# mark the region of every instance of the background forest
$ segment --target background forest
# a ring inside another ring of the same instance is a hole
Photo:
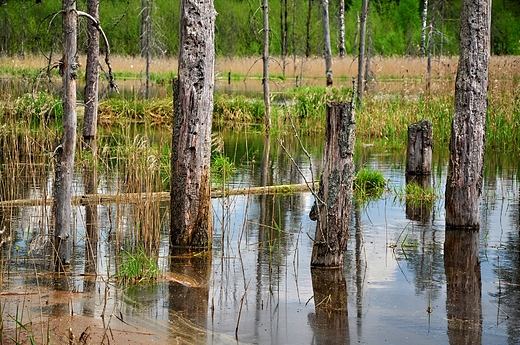
[[[423,8],[427,2],[427,25],[433,55],[458,55],[458,34],[461,0],[370,0],[367,41],[373,55],[420,55]],[[142,51],[140,41],[142,36],[141,25],[143,6],[152,3],[152,16],[153,57],[177,56],[180,0],[100,0],[100,17],[101,23],[111,43],[112,54],[138,56]],[[12,56],[38,53],[42,51],[48,51],[53,47],[59,51],[61,36],[61,20],[52,17],[61,7],[61,0],[0,0],[0,54]],[[323,49],[323,26],[321,20],[321,0],[269,0],[270,26],[271,30],[270,47],[271,55],[321,56]],[[214,4],[218,14],[216,22],[216,54],[220,57],[260,56],[263,48],[261,0],[215,0]],[[495,0],[492,4],[492,55],[520,55],[520,0]],[[361,0],[329,0],[329,9],[332,51],[337,56],[340,48],[340,3],[344,2],[345,16],[345,53],[355,55],[358,21],[361,10]],[[79,46],[86,51],[86,21],[82,20]],[[78,9],[86,11],[86,0],[78,0]]]

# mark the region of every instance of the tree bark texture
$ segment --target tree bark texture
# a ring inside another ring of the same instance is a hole
[[[484,159],[486,115],[487,105],[488,70],[490,54],[490,40],[491,0],[463,0],[460,25],[460,54],[455,89],[455,101],[453,122],[449,148],[450,154],[446,187],[446,225],[456,227],[478,227],[480,223],[479,203],[482,192],[482,186]]]
[[[97,24],[89,21],[87,28],[88,32],[88,43],[86,69],[86,81],[84,101],[85,105],[83,132],[83,138],[88,148],[90,145],[90,141],[95,138],[97,130],[98,102],[99,60],[99,54],[100,36]],[[87,3],[87,10],[90,15],[98,21],[99,21],[99,0],[89,0]]]
[[[328,0],[322,0],[322,17],[324,32],[324,54],[326,69],[326,86],[332,86],[333,82],[332,73],[332,64],[330,36],[329,15],[329,9],[328,11],[329,4]]]
[[[270,132],[271,123],[270,112],[270,101],[269,78],[269,31],[268,8],[268,0],[263,0],[263,6],[262,4],[263,12],[264,41],[263,58],[263,77],[262,81],[263,85],[263,90],[265,109],[265,132],[268,133]]]
[[[415,175],[427,175],[431,174],[431,169],[433,146],[433,123],[429,120],[424,120],[413,124],[408,127],[408,141],[406,167],[406,174]]]
[[[455,228],[447,228],[445,233],[444,256],[444,264],[446,276],[446,289],[447,293],[446,306],[448,325],[449,344],[482,344],[482,298],[481,294],[482,288],[478,246],[479,240],[479,232],[472,230],[462,230]]]
[[[323,163],[324,169],[321,179],[319,193],[310,216],[312,220],[317,220],[316,230],[311,259],[311,267],[342,267],[343,255],[346,249],[348,237],[351,206],[352,202],[354,166],[353,158],[355,138],[355,102],[346,103],[328,102],[327,108],[325,142]]]
[[[78,75],[77,70],[78,66],[77,47],[77,23],[76,0],[64,0],[62,4],[63,16],[62,26],[63,34],[63,45],[64,53],[61,68],[63,88],[63,100],[62,139],[60,145],[55,151],[56,158],[55,169],[53,214],[55,222],[54,236],[56,253],[56,269],[61,270],[70,264],[71,254],[70,249],[70,232],[71,224],[70,217],[72,209],[71,205],[72,193],[72,181],[74,170],[74,157],[76,142],[77,119],[76,108],[76,87]]]
[[[424,57],[426,53],[426,33],[427,25],[428,5],[428,0],[424,0],[423,2],[422,23],[421,44],[420,48],[421,56]]]
[[[178,78],[174,83],[174,114],[171,167],[172,171],[171,182],[170,225],[172,246],[211,248],[212,228],[210,170],[211,138],[214,80],[214,26],[216,14],[212,0],[181,0],[181,23]]]

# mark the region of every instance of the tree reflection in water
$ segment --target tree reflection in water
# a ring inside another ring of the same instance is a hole
[[[447,228],[445,233],[444,258],[447,291],[446,304],[448,327],[448,336],[450,345],[461,344],[482,344],[482,314],[481,291],[482,287],[479,254],[478,250],[479,238],[479,230],[464,230]]]

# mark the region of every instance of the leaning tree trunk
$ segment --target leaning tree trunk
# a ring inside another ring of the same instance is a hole
[[[268,133],[270,132],[271,123],[270,112],[270,101],[269,78],[269,32],[268,9],[268,0],[263,0],[263,6],[262,4],[263,12],[264,40],[263,59],[263,80],[262,78],[265,109],[265,132]]]
[[[86,147],[90,149],[91,147],[91,141],[95,139],[97,128],[98,104],[98,90],[99,68],[99,53],[100,35],[97,25],[93,22],[88,22],[88,44],[86,70],[86,81],[84,101],[85,105],[83,132],[83,137]],[[99,0],[88,0],[87,4],[88,12],[93,18],[99,21]]]
[[[210,170],[211,138],[214,80],[214,25],[216,14],[212,0],[181,0],[179,59],[178,78],[175,82],[174,101],[174,116],[172,146],[171,169],[170,235],[172,247],[211,248],[212,228]]]
[[[462,5],[460,27],[460,54],[455,89],[455,103],[450,144],[450,155],[446,185],[446,225],[454,227],[479,227],[480,221],[479,203],[482,191],[482,186],[484,159],[488,77],[488,69],[490,54],[490,40],[491,0],[464,0]]]
[[[317,221],[316,231],[311,260],[311,267],[341,267],[347,244],[353,189],[354,164],[353,159],[355,136],[355,101],[348,103],[329,102],[327,106],[325,143],[323,163],[324,168],[320,183],[320,189],[314,205],[311,211],[310,218]]]
[[[76,142],[77,116],[76,111],[76,84],[78,63],[77,48],[77,23],[76,0],[63,0],[62,6],[63,12],[63,45],[64,53],[61,68],[63,88],[63,99],[62,140],[55,152],[56,157],[55,170],[54,195],[53,213],[55,222],[54,244],[56,252],[56,270],[61,270],[69,266],[71,256],[70,245],[71,241],[70,236],[71,221],[70,217],[72,209],[71,205],[72,183],[74,168],[74,157]]]
[[[333,82],[332,75],[332,64],[330,36],[329,16],[328,7],[328,0],[322,0],[322,18],[324,29],[324,55],[326,67],[326,86],[332,86]]]

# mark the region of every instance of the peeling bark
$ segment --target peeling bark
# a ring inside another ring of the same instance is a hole
[[[316,200],[310,215],[312,220],[317,220],[316,231],[311,260],[311,267],[341,267],[347,244],[353,191],[354,164],[353,159],[355,136],[355,107],[354,102],[347,103],[329,102],[327,106],[327,113],[324,156],[324,170],[320,183],[319,200]]]
[[[214,25],[216,14],[212,0],[181,0],[181,26],[179,52],[179,69],[178,78],[174,83],[174,114],[171,167],[172,171],[171,181],[170,226],[172,247],[211,248],[212,230],[210,171],[211,137],[214,81]]]
[[[449,149],[450,153],[446,186],[446,225],[454,227],[479,227],[480,223],[479,205],[482,192],[482,185],[484,161],[486,114],[487,104],[488,72],[490,53],[491,0],[463,0],[460,25],[460,54],[455,89],[455,105]]]

